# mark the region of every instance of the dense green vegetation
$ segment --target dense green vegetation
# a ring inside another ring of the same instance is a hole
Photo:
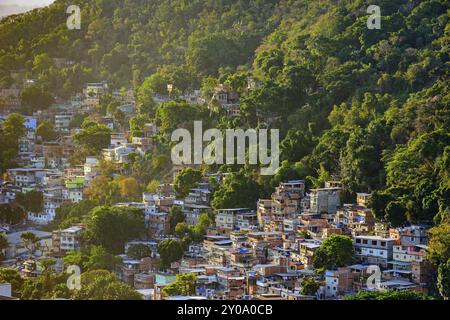
[[[346,236],[336,234],[332,234],[323,241],[319,248],[316,252],[314,256],[313,263],[315,268],[323,270],[335,269],[339,267],[347,266],[351,264],[356,260],[355,258],[353,244],[352,239]]]
[[[114,168],[105,162],[101,164],[102,175],[94,179],[85,194],[89,199],[77,204],[63,204],[52,226],[66,227],[79,222],[87,223],[86,252],[66,255],[67,263],[77,264],[97,275],[97,279],[85,274],[86,285],[76,296],[80,298],[138,298],[106,271],[96,269],[113,270],[116,263],[113,254],[122,252],[125,241],[143,234],[143,215],[139,210],[110,206],[119,201],[139,199],[143,189],[154,190],[157,182],[171,177],[170,137],[173,130],[180,127],[192,129],[194,120],[203,120],[204,127],[231,128],[279,127],[281,135],[281,167],[273,177],[259,176],[257,166],[215,165],[185,170],[175,178],[175,190],[181,198],[200,180],[201,172],[219,170],[230,173],[214,191],[211,204],[214,209],[244,207],[255,208],[257,198],[268,196],[280,181],[290,179],[307,179],[308,187],[321,187],[326,180],[337,177],[345,184],[347,199],[353,199],[356,192],[372,192],[371,206],[377,218],[395,227],[410,222],[427,222],[437,225],[431,232],[429,259],[437,269],[438,288],[442,296],[448,298],[450,193],[450,137],[449,50],[450,28],[448,13],[450,6],[446,0],[379,0],[382,17],[381,30],[370,30],[366,27],[368,0],[277,1],[203,0],[81,0],[82,29],[74,31],[66,28],[68,0],[58,0],[49,7],[0,20],[0,88],[6,88],[15,83],[10,71],[25,69],[25,77],[37,80],[21,92],[24,115],[47,107],[58,98],[67,98],[81,91],[87,82],[107,80],[111,88],[133,88],[139,112],[129,120],[132,137],[142,136],[144,123],[151,121],[160,127],[156,149],[141,159],[134,157],[124,170],[128,176],[113,177]],[[158,105],[152,100],[155,94],[167,94],[168,83],[173,84],[172,96],[200,88],[205,101],[210,102],[215,85],[226,83],[241,96],[241,118],[232,118],[222,113],[178,99]],[[170,239],[160,243],[158,249],[164,269],[180,258],[186,244],[201,239],[212,219],[204,213],[197,226],[187,226],[177,209],[170,213],[170,228],[181,240]],[[71,162],[78,163],[87,155],[97,155],[108,145],[111,130],[90,117],[76,114],[70,126],[82,128],[73,138],[79,147]],[[0,126],[0,173],[16,165],[14,159],[18,152],[18,140],[25,135],[24,118],[13,112]],[[68,295],[46,289],[66,281],[48,273],[22,284],[12,270],[1,271],[0,276],[14,283],[15,294],[26,299]],[[341,236],[331,236],[324,241],[314,262],[317,268],[333,268],[353,261],[351,240]],[[42,206],[42,193],[18,194],[17,203],[0,206],[0,221],[19,223],[27,211],[38,212]],[[111,95],[105,95],[100,102],[98,114],[112,113],[122,129],[128,127]],[[419,299],[420,295],[413,293],[359,293],[351,299]],[[180,279],[168,289],[172,294],[191,292],[191,278]],[[50,123],[40,123],[37,134],[46,142],[57,138]],[[150,254],[148,249],[132,248],[131,255],[137,257]],[[65,58],[74,62],[57,68],[52,58]],[[313,294],[317,285],[311,277],[306,292]],[[34,239],[26,239],[32,251]],[[249,78],[255,85],[249,89]],[[107,283],[105,293],[99,290]]]
[[[193,119],[221,128],[262,126],[264,122],[281,129],[281,146],[283,165],[277,177],[258,177],[250,166],[215,192],[212,203],[216,207],[254,206],[253,199],[269,194],[279,178],[310,177],[311,186],[321,186],[325,177],[341,177],[351,195],[358,191],[374,192],[373,207],[378,218],[396,226],[408,221],[442,221],[449,213],[449,139],[448,46],[449,32],[447,11],[450,5],[444,0],[411,1],[407,0],[379,1],[382,13],[381,30],[371,30],[366,27],[368,0],[326,1],[193,1],[81,1],[82,27],[78,32],[65,28],[67,1],[59,0],[47,8],[4,19],[0,24],[0,80],[3,87],[12,84],[9,71],[25,67],[28,74],[39,81],[27,91],[23,100],[32,95],[42,109],[50,102],[41,92],[52,92],[54,96],[67,97],[80,91],[86,81],[108,80],[113,88],[134,87],[140,113],[130,121],[133,136],[141,136],[143,123],[153,118],[161,129],[158,149],[146,158],[132,163],[131,171],[145,187],[151,180],[164,178],[170,169],[168,140],[173,129],[179,127],[191,128]],[[157,106],[152,99],[153,94],[167,94],[167,83],[172,83],[174,95],[200,87],[207,102],[216,83],[226,83],[241,94],[241,119],[230,118],[220,113],[209,112],[204,106],[190,106],[178,100]],[[75,138],[83,151],[78,154],[98,153],[107,143],[108,129],[89,121],[82,124],[83,129]],[[71,66],[56,68],[51,59],[58,57],[75,61]],[[117,107],[112,99],[102,98],[101,113]],[[254,194],[244,194],[238,186],[251,183]],[[247,83],[251,77],[257,85],[249,91]],[[236,170],[235,166],[222,166],[222,170]],[[15,153],[14,146],[3,151]]]
[[[345,299],[348,300],[432,300],[432,298],[423,294],[418,292],[405,290],[404,291],[382,290],[380,291],[362,291],[355,295],[351,296],[346,296]]]

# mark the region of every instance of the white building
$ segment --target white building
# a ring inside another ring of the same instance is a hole
[[[103,156],[106,161],[109,161],[119,163],[128,163],[129,161],[128,156],[136,151],[134,148],[124,145],[111,149],[103,149]]]
[[[231,229],[229,230],[235,229],[239,229],[243,228],[246,229],[254,227],[258,225],[256,212],[247,208],[238,208],[234,209],[218,209],[215,221],[218,228]]]
[[[89,185],[90,181],[94,178],[100,174],[98,159],[95,157],[90,156],[92,157],[86,157],[86,159],[85,163],[83,167],[84,175],[85,180],[87,185]]]
[[[72,119],[72,114],[64,113],[60,113],[62,114],[56,114],[55,117],[55,130],[59,132],[66,133],[68,133],[70,130],[70,123]]]
[[[80,243],[80,239],[83,229],[83,227],[79,226],[73,226],[71,227],[60,231],[60,250],[65,251],[75,251],[80,250],[81,246]]]
[[[382,267],[387,267],[388,262],[392,260],[393,254],[393,244],[394,240],[389,238],[384,238],[377,236],[356,236],[354,241],[355,253],[358,258],[363,262],[366,262],[370,264],[374,264],[378,265]]]
[[[110,144],[112,148],[115,148],[121,146],[126,145],[128,142],[124,134],[122,133],[113,133],[112,135],[111,133]]]

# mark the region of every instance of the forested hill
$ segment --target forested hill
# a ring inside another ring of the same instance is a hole
[[[232,126],[255,127],[261,123],[261,118],[274,120],[271,125],[280,129],[282,134],[281,155],[283,164],[278,174],[271,178],[257,176],[247,168],[214,195],[213,205],[225,207],[255,205],[257,197],[267,195],[280,180],[308,177],[309,186],[322,186],[325,180],[335,176],[344,182],[351,196],[358,192],[373,192],[373,209],[378,218],[388,221],[395,226],[407,221],[439,221],[450,215],[450,100],[448,87],[450,27],[449,22],[449,2],[445,0],[321,0],[314,1],[160,0],[149,1],[131,0],[115,0],[77,1],[82,9],[82,27],[78,32],[66,28],[66,7],[74,2],[58,0],[48,8],[4,19],[0,25],[0,87],[11,85],[8,71],[24,68],[56,95],[67,97],[80,90],[86,81],[108,80],[113,87],[132,86],[138,90],[146,77],[157,74],[162,83],[172,82],[179,92],[203,86],[204,92],[212,84],[225,82],[241,94],[241,119],[231,119],[218,115],[215,120],[221,128]],[[199,113],[170,104],[158,108],[155,113],[162,128],[174,128],[181,123],[193,120]],[[368,5],[380,5],[382,18],[380,31],[367,29]],[[48,65],[49,57],[69,58],[77,62],[74,66],[58,70]],[[247,80],[250,76],[257,84],[253,90],[247,90]]]
[[[78,62],[77,68],[84,72],[87,77],[95,75],[98,79],[108,79],[114,86],[127,85],[133,80],[138,84],[147,76],[162,67],[175,68],[177,73],[184,75],[185,86],[197,86],[198,74],[217,74],[219,69],[230,67],[234,70],[237,66],[250,63],[254,52],[264,37],[276,28],[280,22],[286,1],[261,0],[253,1],[217,0],[81,0],[74,1],[57,0],[54,4],[39,10],[35,10],[28,14],[12,16],[2,21],[0,28],[0,41],[2,78],[8,75],[6,69],[18,69],[26,66],[31,71],[34,57],[39,54],[44,53],[52,57],[60,57],[72,59]],[[66,10],[72,3],[81,7],[81,30],[68,30],[66,23],[68,16]],[[80,83],[75,80],[65,83],[69,89],[79,89]]]

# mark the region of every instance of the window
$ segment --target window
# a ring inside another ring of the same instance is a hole
[[[384,246],[382,247],[386,246],[386,242],[385,241],[382,241],[380,242],[381,246]]]
[[[363,244],[367,244],[369,242],[367,240],[363,240]]]

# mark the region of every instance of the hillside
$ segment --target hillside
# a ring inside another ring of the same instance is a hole
[[[271,125],[281,131],[282,169],[272,178],[255,176],[250,168],[243,169],[246,179],[236,178],[238,184],[250,177],[256,186],[245,200],[255,203],[258,196],[267,195],[280,180],[309,177],[309,186],[321,186],[325,180],[334,177],[341,179],[348,189],[348,197],[354,197],[356,192],[373,192],[373,208],[377,217],[396,226],[408,221],[440,221],[450,214],[450,119],[448,82],[450,29],[448,21],[449,3],[444,0],[390,0],[376,1],[382,9],[382,26],[380,30],[369,30],[366,25],[368,16],[366,9],[373,1],[357,0],[290,1],[186,0],[167,1],[113,0],[79,1],[82,11],[82,27],[80,31],[67,30],[65,9],[71,1],[61,0],[46,8],[3,20],[0,25],[0,88],[11,85],[10,71],[24,68],[49,91],[60,97],[67,98],[80,91],[87,81],[106,80],[115,88],[132,86],[138,93],[145,79],[155,73],[162,78],[161,83],[172,82],[179,93],[205,86],[208,82],[227,83],[241,95],[241,119],[230,119],[222,115],[205,115],[202,110],[193,109],[177,115],[177,106],[168,105],[140,109],[143,116],[156,116],[157,123],[168,129],[202,116],[221,128],[237,126],[246,128],[261,125],[262,120],[275,119]],[[74,60],[76,65],[60,69],[50,67],[49,58],[56,57]],[[227,194],[219,189],[214,203],[226,206]],[[255,79],[258,84],[254,90],[246,90],[248,77]]]

